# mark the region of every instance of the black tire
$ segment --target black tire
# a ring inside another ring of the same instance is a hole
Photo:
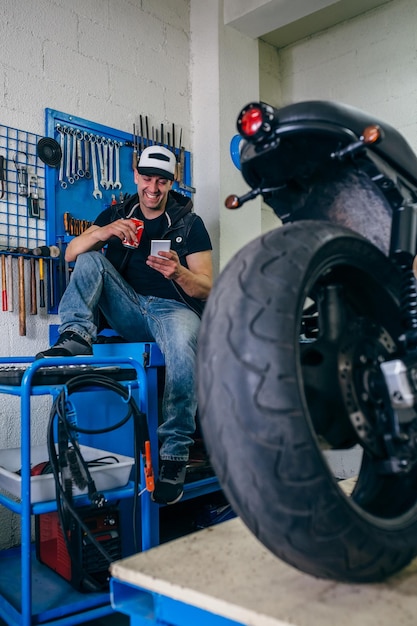
[[[392,476],[381,474],[382,445],[374,431],[375,417],[372,389],[364,387],[364,368],[377,371],[377,362],[396,352],[395,340],[400,334],[398,307],[399,272],[375,246],[352,231],[330,223],[305,221],[284,226],[251,242],[231,260],[216,282],[203,315],[199,341],[198,370],[199,413],[206,446],[219,481],[232,507],[261,542],[281,559],[310,575],[349,582],[380,581],[407,565],[417,552],[416,472]],[[345,450],[359,448],[362,456],[352,494],[348,494],[334,474],[324,449]],[[320,331],[306,340],[306,302],[317,306]]]

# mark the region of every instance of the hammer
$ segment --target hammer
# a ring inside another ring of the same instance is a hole
[[[31,252],[34,256],[38,256],[47,257],[57,258],[59,256],[60,252],[59,248],[56,246],[38,246],[40,247],[35,247]]]
[[[3,312],[8,310],[7,294],[6,270],[6,260],[5,255],[2,255],[1,259],[2,277],[2,308]]]
[[[25,298],[25,287],[24,264],[24,257],[19,255],[18,260],[18,283],[19,305],[19,336],[26,336],[26,321]]]
[[[30,315],[37,315],[37,305],[36,282],[36,277],[35,258],[31,256],[30,261],[30,300],[31,304],[30,309]]]
[[[13,310],[14,291],[13,272],[13,256],[9,254],[7,258],[8,274],[8,279],[9,283],[8,292],[8,311],[12,312]]]

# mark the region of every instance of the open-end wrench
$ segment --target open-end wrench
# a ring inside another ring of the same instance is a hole
[[[76,134],[76,130],[72,128],[71,130],[72,146],[71,169],[71,173],[72,177],[76,182],[79,178],[79,177],[77,173],[77,149]]]
[[[113,168],[114,146],[114,142],[113,140],[109,140],[108,145],[108,178],[107,182],[108,186],[108,189],[113,189],[114,182],[113,179]]]
[[[91,158],[93,173],[93,180],[94,186],[93,195],[95,199],[102,198],[102,193],[99,188],[98,184],[97,163],[96,158],[95,141],[95,137],[91,137],[90,141],[91,151]]]
[[[60,164],[59,175],[59,180],[60,186],[63,190],[67,188],[67,182],[63,181],[64,163],[64,159],[65,151],[64,153],[65,143],[65,137],[64,132],[59,123],[56,128],[60,136],[60,144],[62,156]]]
[[[66,143],[66,176],[68,183],[73,184],[74,180],[72,176],[71,175],[71,151],[70,134],[70,130],[68,127],[64,127],[63,131],[66,135],[65,139]]]
[[[84,177],[85,173],[83,167],[83,153],[82,149],[83,139],[83,133],[79,128],[76,132],[76,144],[77,166],[77,174],[80,178]]]
[[[109,185],[108,166],[108,146],[109,140],[103,136],[102,141],[103,164],[103,170],[104,174],[103,177],[104,179],[102,184],[105,189],[109,189]]]
[[[100,175],[101,176],[100,181],[101,186],[106,190],[106,186],[107,182],[105,178],[104,165],[102,143],[103,138],[99,137],[97,137],[95,142],[99,161]]]
[[[85,161],[85,165],[84,172],[85,178],[89,179],[91,178],[90,163],[90,152],[89,143],[91,140],[92,135],[86,132],[84,132],[84,147]]]
[[[122,145],[118,142],[116,140],[114,144],[115,158],[115,180],[113,184],[113,189],[119,189],[123,186],[122,185],[120,181],[120,164],[119,157],[120,145]]]
[[[78,176],[77,169],[77,131],[74,127],[71,131],[72,139],[72,155],[71,172],[74,178],[74,180],[78,180],[80,177]]]

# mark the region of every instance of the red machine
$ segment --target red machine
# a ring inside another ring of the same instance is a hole
[[[80,523],[71,516],[66,542],[64,538],[57,511],[36,516],[35,526],[37,558],[40,562],[49,567],[66,580],[76,589],[82,591],[92,591],[107,588],[109,575],[108,573],[109,561],[120,559],[122,555],[118,508],[109,506],[99,510],[88,507],[77,509]],[[101,551],[100,547],[106,553],[107,559]]]

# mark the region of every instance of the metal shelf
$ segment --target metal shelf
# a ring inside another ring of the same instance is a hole
[[[95,593],[83,594],[78,592],[56,574],[33,558],[33,547],[31,543],[31,515],[57,510],[54,501],[31,504],[30,464],[31,412],[30,400],[33,395],[56,395],[65,385],[32,387],[32,379],[38,369],[45,365],[45,360],[33,361],[33,358],[20,357],[20,358],[0,358],[0,364],[28,363],[28,366],[19,387],[2,385],[0,392],[21,396],[21,501],[1,494],[0,504],[21,515],[21,547],[17,549],[0,553],[0,617],[11,625],[28,626],[45,622],[57,624],[74,624],[83,622],[112,612],[108,593]],[[77,365],[120,365],[125,364],[135,368],[138,380],[128,382],[139,389],[139,406],[142,411],[147,412],[147,385],[146,374],[142,364],[130,357],[93,357],[77,358]],[[134,485],[130,482],[123,488],[105,491],[105,496],[109,502],[134,497]],[[73,364],[73,360],[61,357],[48,359],[48,366]],[[73,500],[80,505],[89,503],[87,496],[79,496]],[[142,524],[144,535],[142,543],[149,543],[147,526]]]
[[[30,398],[36,395],[57,395],[64,385],[44,386],[32,386],[32,380],[37,370],[45,364],[45,360],[33,361],[33,357],[12,358],[0,358],[0,364],[20,363],[29,365],[20,386],[0,386],[0,393],[21,396],[21,489],[22,497],[20,501],[0,494],[0,504],[20,515],[22,523],[21,548],[0,552],[0,617],[12,626],[28,626],[45,623],[70,626],[112,613],[109,593],[79,593],[72,586],[34,558],[31,542],[31,516],[56,510],[56,503],[52,501],[30,504]],[[164,365],[164,359],[156,344],[150,343],[124,344],[95,344],[93,357],[77,357],[77,365],[128,365],[135,368],[138,381],[127,381],[137,395],[139,408],[147,415],[155,473],[158,466],[158,444],[156,431],[158,423],[158,392],[157,369]],[[159,505],[151,502],[150,494],[146,492],[140,498],[141,552],[159,544]],[[220,487],[216,476],[185,484],[184,500],[219,491]],[[105,494],[109,501],[123,500],[128,501],[134,497],[134,484],[130,481],[125,487],[106,491]],[[114,434],[106,449],[126,455],[132,446],[132,438],[117,442]],[[74,364],[74,360],[61,357],[47,359],[48,366]],[[86,414],[97,415],[97,394],[93,394],[94,400],[91,408],[85,403]],[[74,500],[81,506],[89,503],[87,496],[80,495]],[[85,437],[79,442],[91,446],[93,436]],[[85,398],[92,394],[86,391]]]

